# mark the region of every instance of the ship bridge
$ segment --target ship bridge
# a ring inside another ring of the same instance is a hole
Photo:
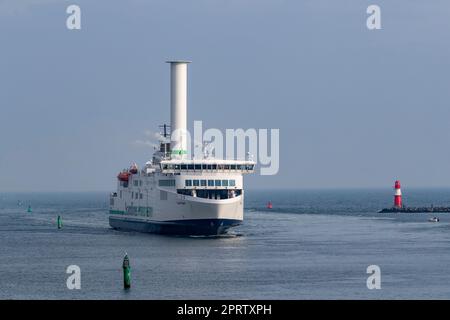
[[[169,180],[163,182],[163,184],[171,184],[166,186],[176,189],[176,193],[188,196],[210,199],[227,199],[237,197],[241,195],[243,191],[243,174],[254,172],[255,165],[255,161],[243,160],[203,159],[173,159],[171,160],[164,160],[160,162],[161,173],[165,175]]]

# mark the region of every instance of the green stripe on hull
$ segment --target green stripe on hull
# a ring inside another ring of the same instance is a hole
[[[114,210],[110,209],[109,212],[110,214],[119,215],[136,216],[147,217],[151,217],[153,214],[153,208],[151,207],[129,207],[128,206],[127,211],[118,210]]]
[[[126,212],[119,210],[109,210],[110,215],[111,214],[115,214],[122,215]]]

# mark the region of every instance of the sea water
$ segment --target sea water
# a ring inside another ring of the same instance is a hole
[[[231,230],[229,235],[218,237],[178,237],[116,231],[108,226],[108,193],[0,193],[0,298],[5,299],[354,299],[450,298],[450,214],[412,214],[402,213],[378,214],[378,210],[392,205],[392,190],[360,190],[247,190],[246,195],[245,221],[242,225]],[[450,205],[450,189],[418,189],[409,191],[404,200],[409,206]],[[370,264],[380,266],[381,289],[367,289],[367,268]],[[66,283],[69,276],[66,272],[69,265],[77,265],[81,271],[81,289],[69,290]],[[131,270],[131,290],[123,290],[122,263],[125,252],[130,256]],[[62,216],[63,228],[57,229],[57,215]],[[433,215],[441,218],[439,223],[427,222]],[[265,208],[268,201],[272,201],[273,209]],[[26,212],[29,204],[33,212]]]

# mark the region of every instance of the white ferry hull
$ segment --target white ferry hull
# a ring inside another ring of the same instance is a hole
[[[126,211],[116,210],[110,210],[109,222],[111,227],[119,230],[134,231],[163,234],[180,235],[217,235],[226,233],[229,228],[236,226],[242,223],[243,219],[243,196],[224,200],[204,199],[180,195],[169,192],[167,201],[164,206],[156,208],[157,212],[152,212],[149,217],[142,217],[135,214],[130,214]]]

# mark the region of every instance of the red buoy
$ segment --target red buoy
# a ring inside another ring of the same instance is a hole
[[[402,197],[400,181],[398,179],[396,182],[395,180],[394,190],[395,188],[394,199],[394,207],[397,208],[402,208]]]
[[[272,207],[272,203],[270,200],[267,204],[267,208],[270,209],[272,209],[273,205]]]

